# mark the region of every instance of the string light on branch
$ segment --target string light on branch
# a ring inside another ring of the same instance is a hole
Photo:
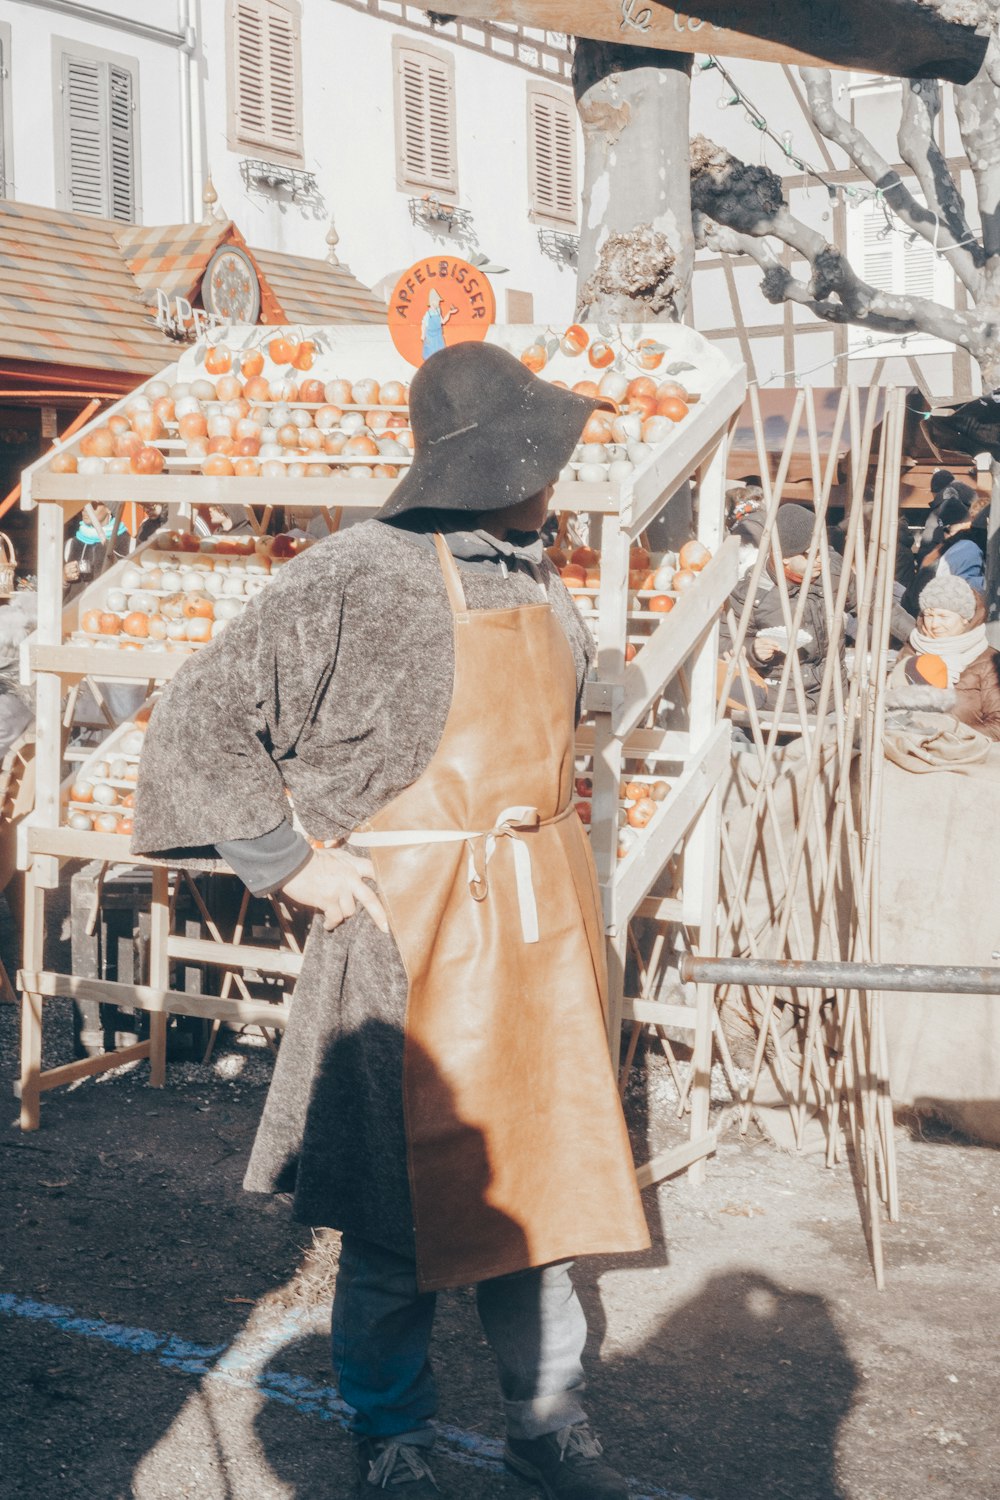
[[[895,233],[903,235],[910,247],[919,239],[925,239],[938,258],[945,258],[952,252],[979,241],[978,236],[970,235],[953,245],[941,245],[938,239],[945,226],[937,213],[930,209],[934,219],[934,237],[928,242],[916,229],[899,221],[885,194],[905,185],[897,173],[892,174],[895,179],[887,188],[834,182],[793,150],[793,134],[788,128],[778,133],[717,57],[710,56],[700,61],[699,71],[716,70],[728,89],[717,100],[717,108],[742,107],[749,124],[776,145],[786,160],[804,176],[811,178],[825,187],[832,203],[841,197],[848,208],[859,208],[869,204],[877,204],[883,213],[886,225],[878,230],[877,237],[882,240]]]

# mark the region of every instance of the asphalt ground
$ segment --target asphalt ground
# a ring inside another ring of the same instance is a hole
[[[286,1202],[243,1194],[241,1176],[270,1073],[270,1055],[252,1039],[226,1038],[211,1065],[173,1064],[165,1091],[149,1089],[145,1064],[45,1096],[41,1131],[24,1136],[14,1126],[15,1013],[0,1009],[0,1349],[0,1496],[5,1500],[338,1500],[351,1494],[351,1452],[328,1360],[329,1305],[338,1239],[290,1223]],[[633,1496],[699,1500],[995,1500],[1000,1494],[996,1337],[999,1309],[1000,1154],[943,1133],[900,1124],[897,1133],[903,1218],[886,1229],[887,1289],[874,1289],[850,1168],[784,1154],[752,1128],[745,1139],[730,1124],[700,1188],[678,1178],[645,1194],[656,1244],[646,1257],[579,1263],[575,1276],[591,1322],[589,1408],[610,1456],[632,1479]],[[502,1432],[492,1365],[467,1289],[440,1296],[433,1352],[440,1388],[438,1475],[448,1494],[467,1500],[532,1494],[499,1465]],[[669,1078],[650,1058],[630,1088],[628,1110],[638,1150],[676,1134]],[[71,1042],[69,1006],[50,1006],[46,1045],[49,1062],[65,1061]]]

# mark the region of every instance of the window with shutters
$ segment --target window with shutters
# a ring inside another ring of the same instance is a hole
[[[294,165],[303,165],[301,26],[301,6],[297,0],[227,0],[228,144],[234,151],[251,152]]]
[[[575,105],[570,95],[530,81],[528,87],[528,157],[530,216],[535,223],[574,231],[578,224],[577,150],[577,119]]]
[[[12,129],[10,92],[11,80],[10,52],[11,40],[11,30],[9,24],[0,22],[0,197],[11,197],[14,191],[12,159]]]
[[[138,141],[138,61],[58,38],[54,40],[56,73],[61,117],[57,141],[57,205],[73,212],[136,223],[140,216]]]
[[[453,56],[446,50],[411,44],[395,37],[393,47],[395,78],[395,114],[397,161],[397,186],[403,191],[443,193],[454,199],[458,194],[458,177]]]
[[[931,243],[920,236],[913,236],[898,217],[887,212],[880,198],[869,198],[856,209],[850,209],[848,219],[849,257],[862,279],[877,290],[933,301],[953,307],[955,294],[954,276],[945,256],[937,256]],[[852,342],[864,341],[864,330],[854,329],[851,334]],[[911,182],[911,190],[919,199],[919,194]]]

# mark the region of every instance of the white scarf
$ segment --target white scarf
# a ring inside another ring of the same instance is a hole
[[[959,636],[937,638],[928,636],[915,627],[909,638],[909,643],[918,654],[927,654],[939,657],[947,666],[949,686],[954,686],[963,672],[976,660],[990,648],[984,624],[979,624]]]

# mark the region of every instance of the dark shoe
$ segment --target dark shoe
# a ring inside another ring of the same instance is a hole
[[[541,1486],[548,1500],[625,1500],[629,1493],[627,1481],[602,1460],[602,1447],[587,1423],[581,1423],[533,1440],[507,1438],[504,1456],[505,1465],[519,1476]]]
[[[390,1438],[363,1439],[355,1445],[358,1470],[356,1496],[363,1497],[373,1496],[374,1490],[385,1490],[399,1496],[399,1500],[429,1500],[442,1494],[427,1461],[430,1450],[426,1447],[403,1443]]]

